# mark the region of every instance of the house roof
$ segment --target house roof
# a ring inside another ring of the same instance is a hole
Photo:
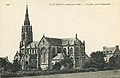
[[[113,56],[115,56],[120,55],[119,45],[114,46],[116,47],[108,47],[104,46],[103,48],[103,52],[106,54],[113,54]]]
[[[114,52],[116,48],[117,47],[105,47],[104,46],[103,51],[107,52],[111,52],[114,53]]]

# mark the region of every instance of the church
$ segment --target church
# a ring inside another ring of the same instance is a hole
[[[46,37],[44,34],[42,37],[40,40],[41,41],[33,41],[33,36],[32,27],[29,18],[28,9],[28,5],[26,5],[26,10],[24,24],[22,27],[21,32],[21,39],[19,49],[16,53],[14,57],[14,59],[18,61],[18,62],[21,66],[22,70],[52,70],[56,62],[60,62],[60,61],[65,59],[67,57],[71,59],[73,64],[72,67],[74,69],[78,69],[82,68],[82,67],[88,58],[87,54],[85,52],[85,41],[78,40],[77,33],[74,38],[56,38]]]

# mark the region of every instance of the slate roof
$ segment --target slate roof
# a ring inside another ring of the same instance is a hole
[[[116,48],[117,47],[106,47],[102,50],[106,52],[110,52],[114,53],[114,52]]]
[[[75,38],[63,38],[62,41],[62,45],[69,45],[67,44],[71,45],[74,45]]]
[[[76,38],[65,38],[61,39],[59,38],[55,38],[45,37],[45,38],[48,42],[50,45],[54,46],[58,46],[69,45],[67,44],[71,45],[74,45],[74,40],[75,42]],[[38,46],[39,42],[40,41],[34,41],[27,45],[27,48],[31,48],[29,47],[34,48],[36,47],[34,46]],[[83,43],[78,39],[76,43],[78,44],[81,43],[79,44]],[[24,48],[25,48],[25,46],[21,47]]]
[[[62,44],[61,39],[57,38],[53,38],[45,37],[46,41],[47,40],[50,45],[61,45]]]
[[[31,45],[31,48],[35,48],[35,46],[38,46],[39,41],[34,41],[27,45],[27,48],[30,48]],[[24,48],[25,48],[25,46],[21,47]]]
[[[65,45],[69,45],[67,44],[71,45],[74,45],[75,38],[65,38],[61,39],[57,38],[53,38],[45,37],[45,38],[48,42],[50,45],[62,45],[60,46]],[[79,41],[80,41],[80,40],[79,39]]]
[[[31,45],[31,48],[35,48],[35,46],[38,46],[39,41],[35,41],[31,42],[28,46],[27,44],[27,48],[30,48]]]

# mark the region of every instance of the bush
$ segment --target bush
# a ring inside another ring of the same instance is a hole
[[[71,73],[85,72],[85,70],[77,69],[68,69],[66,70],[61,70],[55,71],[57,70],[49,71],[20,71],[16,73],[8,72],[9,73],[5,73],[1,76],[4,77],[17,77],[30,76],[38,76],[45,75],[58,74]]]

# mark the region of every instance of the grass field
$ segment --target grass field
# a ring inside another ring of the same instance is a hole
[[[39,76],[35,76],[21,77],[14,77],[15,78],[120,78],[120,68],[119,70],[115,70],[103,71],[91,72],[77,73],[63,74],[59,74],[49,75]],[[12,77],[12,78],[13,78],[13,77]]]

